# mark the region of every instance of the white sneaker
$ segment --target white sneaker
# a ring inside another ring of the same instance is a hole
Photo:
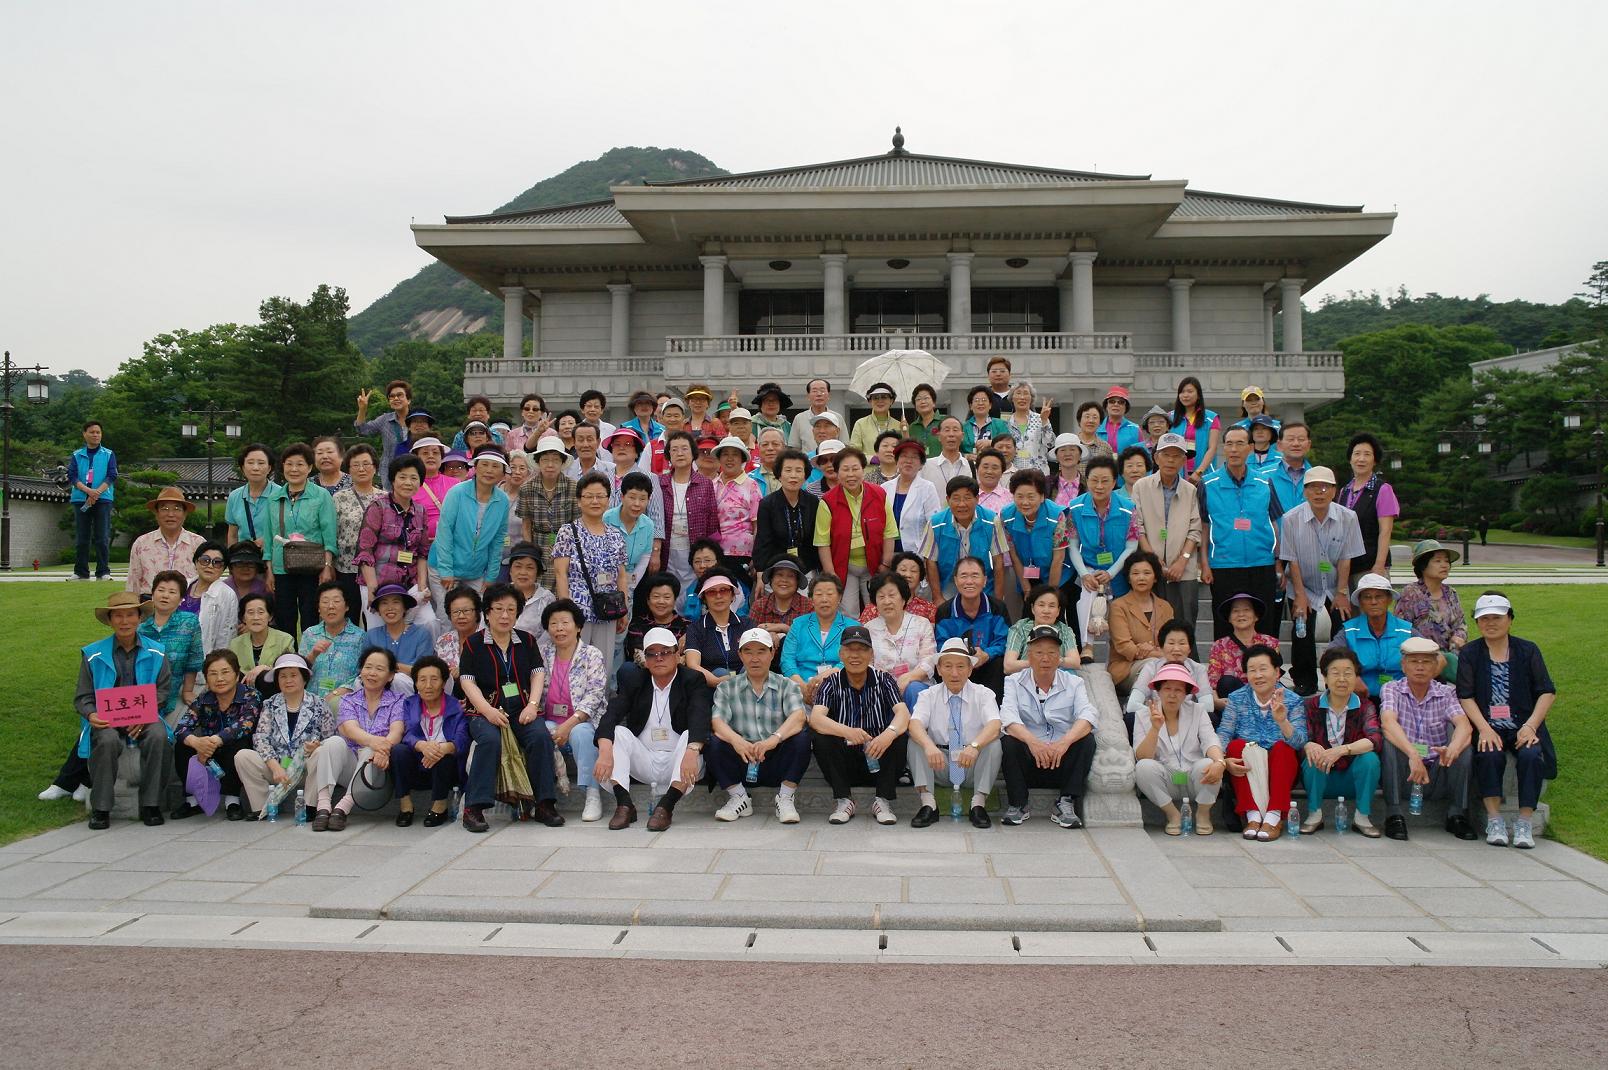
[[[882,825],[892,825],[897,823],[897,818],[891,806],[881,797],[876,797],[873,802],[872,810],[875,821]]]
[[[1505,821],[1500,817],[1491,817],[1487,819],[1486,830],[1486,841],[1489,845],[1506,847],[1509,843]]]
[[[69,792],[54,784],[52,784],[37,795],[38,800],[43,801],[53,801],[70,798],[72,793]]]
[[[837,799],[833,813],[829,817],[829,823],[840,825],[845,824],[853,818],[856,812],[856,807],[852,799],[848,798]]]
[[[90,788],[81,784],[72,794],[73,800],[77,802],[87,802],[90,797]]]
[[[1518,849],[1533,849],[1535,845],[1533,835],[1532,821],[1517,818],[1514,824],[1512,846]]]
[[[594,822],[600,819],[602,815],[602,803],[599,789],[594,787],[587,790],[586,798],[583,810],[582,818],[583,822]]]
[[[784,824],[794,824],[799,823],[800,817],[793,797],[778,794],[775,800],[775,815],[778,822]]]
[[[741,796],[731,796],[723,807],[716,810],[715,816],[718,821],[731,822],[753,814],[753,804],[750,796],[745,794]]]

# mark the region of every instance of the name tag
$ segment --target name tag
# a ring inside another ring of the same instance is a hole
[[[1381,672],[1378,677],[1381,685],[1391,682],[1394,678],[1391,673]]]
[[[567,719],[570,715],[570,706],[567,704],[553,704],[551,712],[555,718]]]
[[[1159,537],[1161,541],[1165,542],[1168,536],[1168,532],[1165,527],[1159,530]]]
[[[799,557],[799,550],[795,547],[790,547],[787,551],[787,555],[795,559]]]
[[[890,667],[888,670],[889,674],[897,677],[901,676],[910,671],[910,666],[906,663],[900,663]]]
[[[669,730],[661,727],[651,729],[650,739],[655,742],[663,742],[669,740]]]
[[[1237,517],[1234,522],[1234,529],[1238,531],[1250,531],[1252,526],[1250,519],[1246,517]]]
[[[1041,569],[1035,565],[1033,566],[1024,566],[1021,573],[1022,577],[1030,580],[1039,578]]]
[[[501,689],[503,696],[510,698],[514,698],[518,697],[519,692],[516,684],[511,681],[502,685]]]
[[[1500,721],[1507,720],[1511,720],[1511,710],[1509,705],[1492,705],[1490,708],[1490,720],[1495,720]]]
[[[1096,564],[1104,566],[1113,564],[1114,558],[1114,554],[1108,551],[1104,552],[1098,552],[1096,555]]]
[[[1420,758],[1426,758],[1429,756],[1430,750],[1429,746],[1424,743],[1413,744]]]
[[[1187,786],[1188,780],[1188,775],[1186,771],[1179,770],[1172,773],[1172,783],[1179,787]]]
[[[1320,561],[1318,565],[1318,569],[1320,573],[1329,573],[1333,571],[1334,566],[1329,561]]]
[[[412,551],[401,550],[397,554],[396,559],[397,563],[405,565],[414,563],[414,555]]]

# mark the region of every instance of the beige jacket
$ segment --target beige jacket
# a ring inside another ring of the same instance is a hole
[[[1180,473],[1170,511],[1164,512],[1165,497],[1158,473],[1151,473],[1132,484],[1130,495],[1135,504],[1143,537],[1166,565],[1174,562],[1183,551],[1186,541],[1194,540],[1195,546],[1182,578],[1186,580],[1197,580],[1199,575],[1201,527],[1199,489]]]

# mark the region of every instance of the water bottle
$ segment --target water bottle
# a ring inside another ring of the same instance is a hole
[[[224,771],[221,765],[214,759],[209,759],[206,764],[207,771],[216,779],[221,781],[224,777]]]
[[[461,792],[459,788],[454,787],[451,791],[449,798],[448,809],[448,814],[452,820],[458,820],[460,816],[461,806]]]
[[[271,790],[261,814],[261,820],[275,824],[278,820],[278,811],[280,799],[277,792]]]
[[[1291,838],[1300,838],[1300,812],[1293,799],[1285,817],[1287,824],[1287,835]]]
[[[747,785],[756,785],[760,777],[760,762],[754,761],[748,764],[744,780]]]
[[[1195,818],[1190,798],[1187,795],[1183,797],[1180,809],[1180,834],[1184,836],[1192,836],[1195,831]]]
[[[1423,812],[1424,793],[1422,785],[1415,783],[1411,785],[1408,803],[1408,813],[1414,816],[1421,816]]]
[[[1293,626],[1293,632],[1295,637],[1299,639],[1305,639],[1308,631],[1306,617],[1303,615],[1298,615]]]
[[[305,792],[302,788],[297,790],[295,802],[296,807],[295,814],[295,823],[298,825],[306,825],[308,822],[305,803]]]
[[[867,754],[865,759],[868,772],[874,775],[879,773],[880,769],[880,764],[879,760]]]
[[[1337,833],[1343,834],[1349,831],[1351,823],[1344,796],[1340,796],[1337,801],[1335,812],[1335,824]]]

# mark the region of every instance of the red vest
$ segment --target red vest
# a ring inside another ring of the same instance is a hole
[[[860,516],[868,573],[875,574],[880,568],[885,534],[886,506],[885,494],[881,487],[868,483],[862,485],[862,498]],[[839,486],[829,491],[823,498],[823,503],[830,508],[831,554],[834,571],[840,580],[846,580],[848,574],[851,534],[852,513],[844,490]]]

